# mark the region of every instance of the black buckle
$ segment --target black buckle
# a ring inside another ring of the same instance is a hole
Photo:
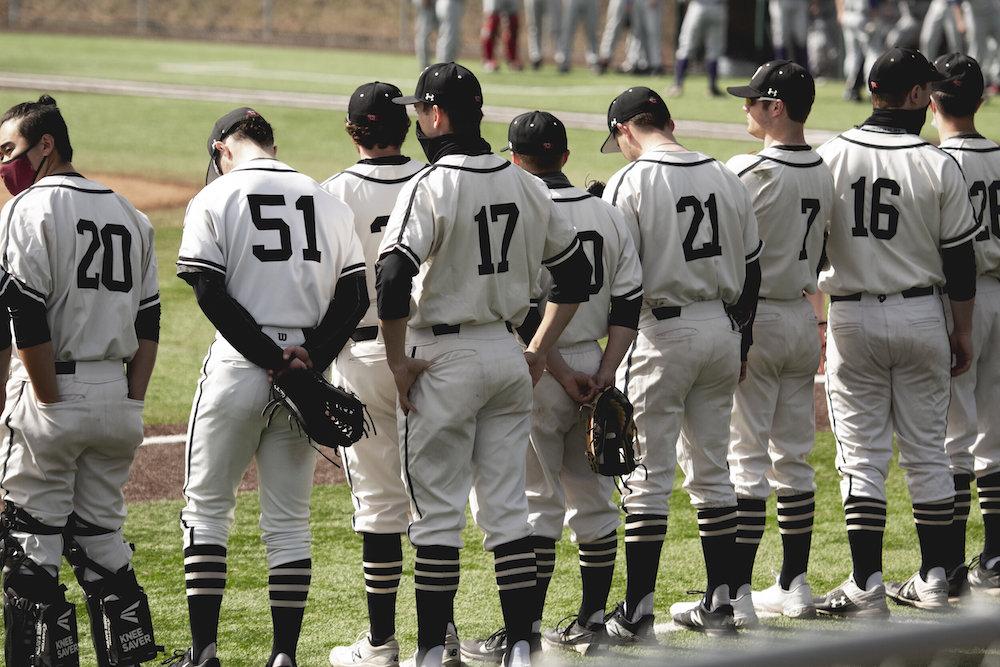
[[[655,307],[651,309],[652,315],[658,320],[664,320],[678,317],[681,315],[682,307],[664,306],[662,307]]]
[[[57,375],[71,375],[76,373],[76,361],[55,361],[55,371]]]

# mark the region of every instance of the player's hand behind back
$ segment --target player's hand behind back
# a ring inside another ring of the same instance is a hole
[[[953,331],[950,335],[950,342],[953,361],[951,372],[952,377],[958,376],[969,370],[973,354],[973,348],[971,332],[961,332]]]
[[[390,365],[390,369],[393,375],[398,394],[399,402],[405,415],[412,411],[416,412],[416,408],[409,395],[410,388],[422,372],[431,365],[430,361],[405,356],[401,361]]]
[[[576,370],[567,376],[559,379],[560,384],[569,397],[576,402],[582,404],[588,403],[592,401],[598,389],[592,378],[585,373]]]
[[[267,373],[269,381],[273,382],[278,377],[291,370],[300,369],[311,369],[313,365],[308,350],[300,346],[289,346],[283,350],[283,358],[285,365],[282,369],[276,370],[269,369]]]

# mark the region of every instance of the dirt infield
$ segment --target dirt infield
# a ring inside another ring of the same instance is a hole
[[[104,185],[125,197],[139,210],[147,212],[162,209],[184,207],[198,191],[197,187],[189,183],[180,183],[150,179],[132,175],[97,173],[88,173],[84,175]],[[0,207],[10,199],[8,192],[0,187]]]

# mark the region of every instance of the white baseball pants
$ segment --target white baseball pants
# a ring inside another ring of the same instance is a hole
[[[464,0],[435,0],[425,5],[422,0],[413,0],[416,9],[415,32],[415,51],[422,69],[431,64],[430,59],[431,52],[430,45],[431,33],[437,29],[438,33],[435,55],[437,62],[450,62],[455,60],[459,52],[461,39],[461,26],[465,3]]]
[[[527,30],[529,59],[534,62],[542,60],[544,52],[543,43],[544,27],[547,21],[548,31],[550,35],[552,51],[555,55],[558,51],[563,29],[562,12],[562,0],[525,0],[525,6],[528,23]]]
[[[809,23],[809,0],[769,0],[769,11],[771,23],[772,43],[775,49],[782,48],[786,49],[789,58],[794,56],[796,46],[805,47],[807,42]]]
[[[684,17],[679,35],[676,56],[677,60],[690,58],[703,43],[706,61],[716,61],[724,54],[726,43],[728,12],[725,4],[716,4],[706,5],[696,0],[692,0]]]
[[[578,25],[582,23],[586,42],[586,62],[591,65],[597,62],[599,49],[597,31],[598,8],[596,0],[567,0],[563,13],[563,17],[556,56],[556,62],[561,64],[570,62],[572,58],[573,44]]]
[[[920,34],[920,51],[931,61],[943,53],[963,51],[963,42],[962,37],[959,33],[952,10],[947,0],[932,0],[925,15]],[[944,50],[942,50],[942,36],[944,40]]]

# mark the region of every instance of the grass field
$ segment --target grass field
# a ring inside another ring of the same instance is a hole
[[[5,33],[3,71],[309,92],[349,93],[358,83],[376,78],[396,82],[406,91],[417,76],[413,58],[369,53],[110,38],[106,39]],[[77,156],[74,164],[85,173],[132,174],[199,187],[206,168],[205,138],[213,120],[235,105],[193,101],[55,93],[69,124]],[[350,499],[345,487],[317,487],[314,496],[314,584],[301,645],[300,665],[321,665],[331,644],[352,641],[366,626],[359,543],[349,527]],[[184,208],[174,206],[149,212],[156,230],[164,313],[159,362],[147,402],[147,423],[174,424],[186,421],[197,372],[212,332],[186,285],[173,276]],[[230,545],[230,575],[221,630],[222,656],[226,665],[262,665],[270,650],[264,553],[256,532],[257,495],[243,495]],[[136,566],[152,600],[159,641],[174,649],[188,646],[178,519],[179,499],[132,504],[126,531],[137,546]],[[482,77],[487,104],[603,113],[613,95],[635,81],[663,88],[666,82],[613,76],[598,78],[581,71],[562,77],[550,70],[516,76],[504,73]],[[342,129],[343,112],[260,106],[259,110],[275,125],[281,158],[319,180],[351,164],[356,158]],[[829,434],[820,434],[814,455],[819,487],[811,578],[816,593],[840,582],[850,568]],[[685,590],[703,586],[701,554],[693,512],[684,494],[676,492],[655,607],[663,621],[670,603],[686,598]],[[460,631],[465,638],[493,632],[500,620],[490,558],[480,549],[478,529],[466,530],[462,584],[455,609]],[[684,139],[684,119],[742,123],[739,99],[705,99],[702,80],[694,78],[685,97],[669,101],[685,144],[721,159],[757,148],[753,143]],[[907,577],[918,564],[908,497],[895,467],[890,484],[889,524],[886,533],[886,577]],[[571,130],[569,175],[575,182],[606,178],[623,164],[620,156],[602,156],[596,151],[603,137],[596,131]],[[579,587],[574,550],[562,544],[545,620],[549,626],[576,608]],[[832,82],[821,85],[813,126],[841,130],[865,117],[864,108],[839,101],[840,85]],[[399,637],[405,653],[415,646],[411,551],[407,550],[399,613]],[[758,559],[755,585],[769,586],[780,548],[773,522]],[[787,627],[846,630],[845,623],[778,623],[735,644],[770,641]],[[1000,112],[994,103],[983,112],[982,131],[995,137],[1000,131]],[[0,92],[0,108],[38,96],[40,89]],[[704,645],[701,638],[675,632],[664,640],[676,648]],[[487,123],[484,134],[495,148],[504,144],[506,127]],[[981,540],[981,520],[974,510],[969,537],[970,553]],[[617,570],[611,604],[624,593],[623,562]],[[410,155],[421,157],[412,137],[404,148]],[[88,647],[83,664],[93,664]]]

